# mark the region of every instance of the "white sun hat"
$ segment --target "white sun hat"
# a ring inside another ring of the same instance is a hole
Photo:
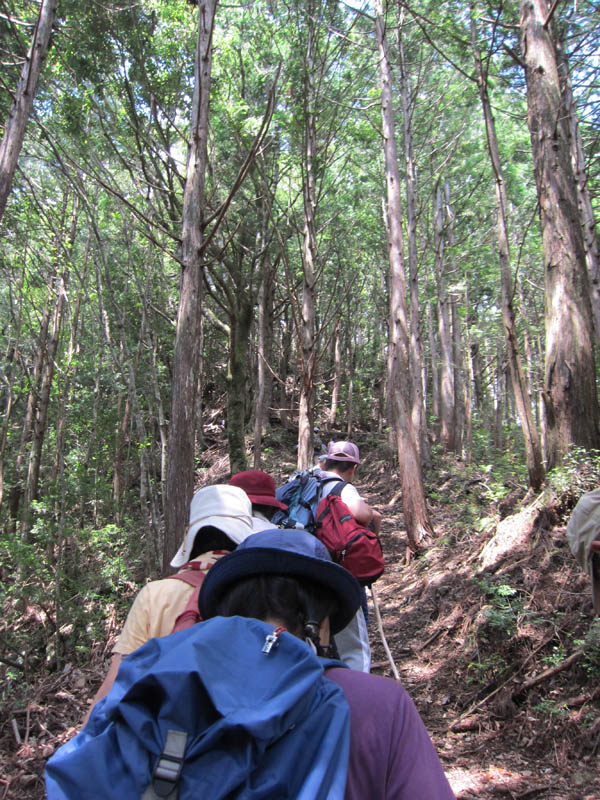
[[[216,528],[226,534],[236,546],[253,533],[251,501],[242,489],[234,486],[220,484],[201,488],[195,492],[190,505],[189,525],[181,546],[171,561],[171,566],[177,568],[182,566],[189,561],[197,532],[202,528],[208,526]]]

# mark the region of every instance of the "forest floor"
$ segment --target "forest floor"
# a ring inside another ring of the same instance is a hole
[[[565,522],[569,509],[516,505],[517,493],[502,504],[485,501],[486,473],[474,477],[458,464],[448,466],[430,482],[430,505],[436,540],[420,555],[409,558],[400,502],[391,504],[400,482],[382,450],[364,448],[367,457],[357,482],[365,498],[383,513],[382,541],[388,567],[375,587],[385,635],[402,683],[414,700],[437,749],[454,792],[459,800],[503,798],[510,800],[600,800],[600,625],[593,618],[589,584],[570,553],[565,536]],[[107,624],[108,642],[97,642],[92,663],[67,667],[62,674],[46,676],[25,688],[26,698],[0,709],[0,800],[37,800],[44,797],[43,766],[50,753],[74,734],[109,662],[111,645],[120,623],[113,618]],[[373,612],[370,623],[374,673],[394,676]],[[207,463],[204,483],[224,480],[222,459]],[[270,455],[276,480],[293,470],[292,462],[274,461],[276,453]]]

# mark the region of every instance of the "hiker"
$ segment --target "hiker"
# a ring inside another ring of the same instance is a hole
[[[130,610],[119,638],[113,650],[113,657],[107,674],[96,694],[84,721],[86,721],[94,705],[109,692],[113,684],[123,657],[133,652],[151,638],[165,636],[173,631],[178,616],[186,609],[186,605],[195,591],[194,583],[185,582],[185,569],[192,565],[191,571],[204,575],[221,557],[235,549],[238,544],[253,533],[251,503],[246,493],[238,487],[223,485],[214,485],[201,488],[195,492],[190,505],[189,524],[180,547],[170,563],[172,567],[178,568],[184,579],[176,579],[172,576],[146,584],[137,595]]]
[[[347,570],[331,561],[326,549],[316,538],[303,531],[272,530],[257,533],[245,540],[236,550],[219,561],[208,574],[200,590],[199,607],[203,618],[239,616],[261,619],[275,626],[274,636],[283,629],[306,641],[320,655],[326,654],[331,634],[336,634],[359,606],[359,586]],[[350,709],[350,750],[345,799],[443,800],[454,797],[429,737],[414,705],[400,684],[390,679],[336,666],[325,672],[327,678],[342,687]]]
[[[246,470],[233,475],[229,481],[229,485],[236,486],[244,490],[252,503],[252,524],[254,531],[258,531],[272,528],[271,519],[276,510],[287,511],[287,505],[279,500],[275,496],[276,489],[274,479],[264,471],[258,470]]]
[[[366,503],[361,497],[353,483],[360,463],[360,456],[358,447],[350,441],[330,441],[326,458],[321,473],[321,497],[327,497],[337,483],[331,478],[337,478],[346,482],[341,492],[340,496],[354,518],[359,523],[379,534],[382,520],[381,514]],[[341,650],[351,649],[355,651],[359,648],[363,659],[363,671],[368,672],[370,668],[371,654],[367,628],[368,612],[366,593],[363,587],[361,594],[361,603],[364,614],[364,620],[357,616],[350,628],[342,633],[336,641]]]
[[[600,487],[582,495],[575,507],[567,526],[567,537],[571,551],[584,571],[590,576],[593,606],[595,614],[600,614]]]
[[[164,798],[287,797],[330,800],[452,800],[453,795],[431,741],[411,700],[399,682],[350,670],[325,657],[330,635],[344,626],[360,606],[359,585],[347,570],[332,562],[325,546],[306,531],[276,529],[255,533],[213,565],[200,590],[199,609],[206,621],[170,636],[152,639],[123,661],[116,683],[103,704],[96,707],[87,726],[56,752],[45,767],[48,800],[100,799],[112,796],[150,800]]]
[[[322,478],[337,477],[347,482],[341,493],[341,498],[348,508],[357,522],[372,529],[375,533],[379,535],[382,518],[381,514],[366,503],[361,497],[358,491],[353,484],[360,461],[359,449],[355,444],[349,441],[330,442],[322,473]],[[333,488],[334,482],[327,482],[323,484],[321,497],[326,497]]]
[[[229,484],[237,486],[247,493],[252,503],[252,524],[255,532],[274,528],[270,521],[277,510],[287,511],[287,505],[276,498],[275,493],[275,483],[272,477],[260,470],[248,470],[236,474],[230,479]],[[368,672],[370,668],[370,647],[368,641],[368,633],[364,621],[360,619],[350,621],[348,630],[341,631],[336,638],[336,644],[339,658],[350,667],[359,670]],[[361,629],[362,637],[356,634]],[[362,612],[358,610],[357,616],[361,616]]]

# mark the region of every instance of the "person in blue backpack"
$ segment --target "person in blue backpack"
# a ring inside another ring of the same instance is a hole
[[[254,534],[229,555],[220,560],[206,577],[199,595],[199,609],[204,620],[219,616],[252,617],[266,621],[277,631],[286,630],[303,640],[320,655],[326,655],[331,635],[339,631],[358,606],[359,585],[348,572],[330,560],[326,548],[310,534],[300,531],[272,530]],[[325,677],[342,688],[350,709],[350,747],[345,800],[450,800],[454,797],[432,743],[414,705],[400,683],[383,677],[335,666],[326,670]],[[348,581],[354,582],[354,589],[350,590]]]
[[[112,691],[94,710],[87,726],[53,755],[46,767],[47,800],[100,800],[109,797],[149,800],[233,799],[361,800],[452,800],[454,796],[431,741],[412,702],[398,681],[354,671],[327,659],[328,638],[346,625],[360,605],[359,585],[347,570],[332,562],[324,545],[306,531],[276,529],[254,533],[208,571],[199,595],[199,609],[205,621],[170,636],[150,640],[123,662]]]
[[[219,484],[200,488],[194,494],[190,504],[189,521],[182,543],[171,562],[172,567],[178,568],[178,573],[163,579],[149,582],[140,590],[133,603],[113,652],[113,657],[106,676],[92,701],[92,707],[110,691],[123,658],[131,653],[153,637],[168,635],[173,631],[179,617],[187,609],[187,604],[195,591],[197,596],[198,588],[203,577],[218,559],[235,548],[242,541],[253,532],[251,503],[245,492],[239,487]]]

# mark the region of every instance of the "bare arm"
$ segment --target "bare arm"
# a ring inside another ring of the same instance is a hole
[[[591,553],[595,553],[600,554],[600,539],[598,540],[592,541],[590,545],[590,549]]]
[[[94,697],[91,705],[83,719],[83,724],[86,724],[95,705],[104,697],[108,694],[114,683],[122,658],[119,653],[113,655],[113,657],[109,669],[105,678]]]

